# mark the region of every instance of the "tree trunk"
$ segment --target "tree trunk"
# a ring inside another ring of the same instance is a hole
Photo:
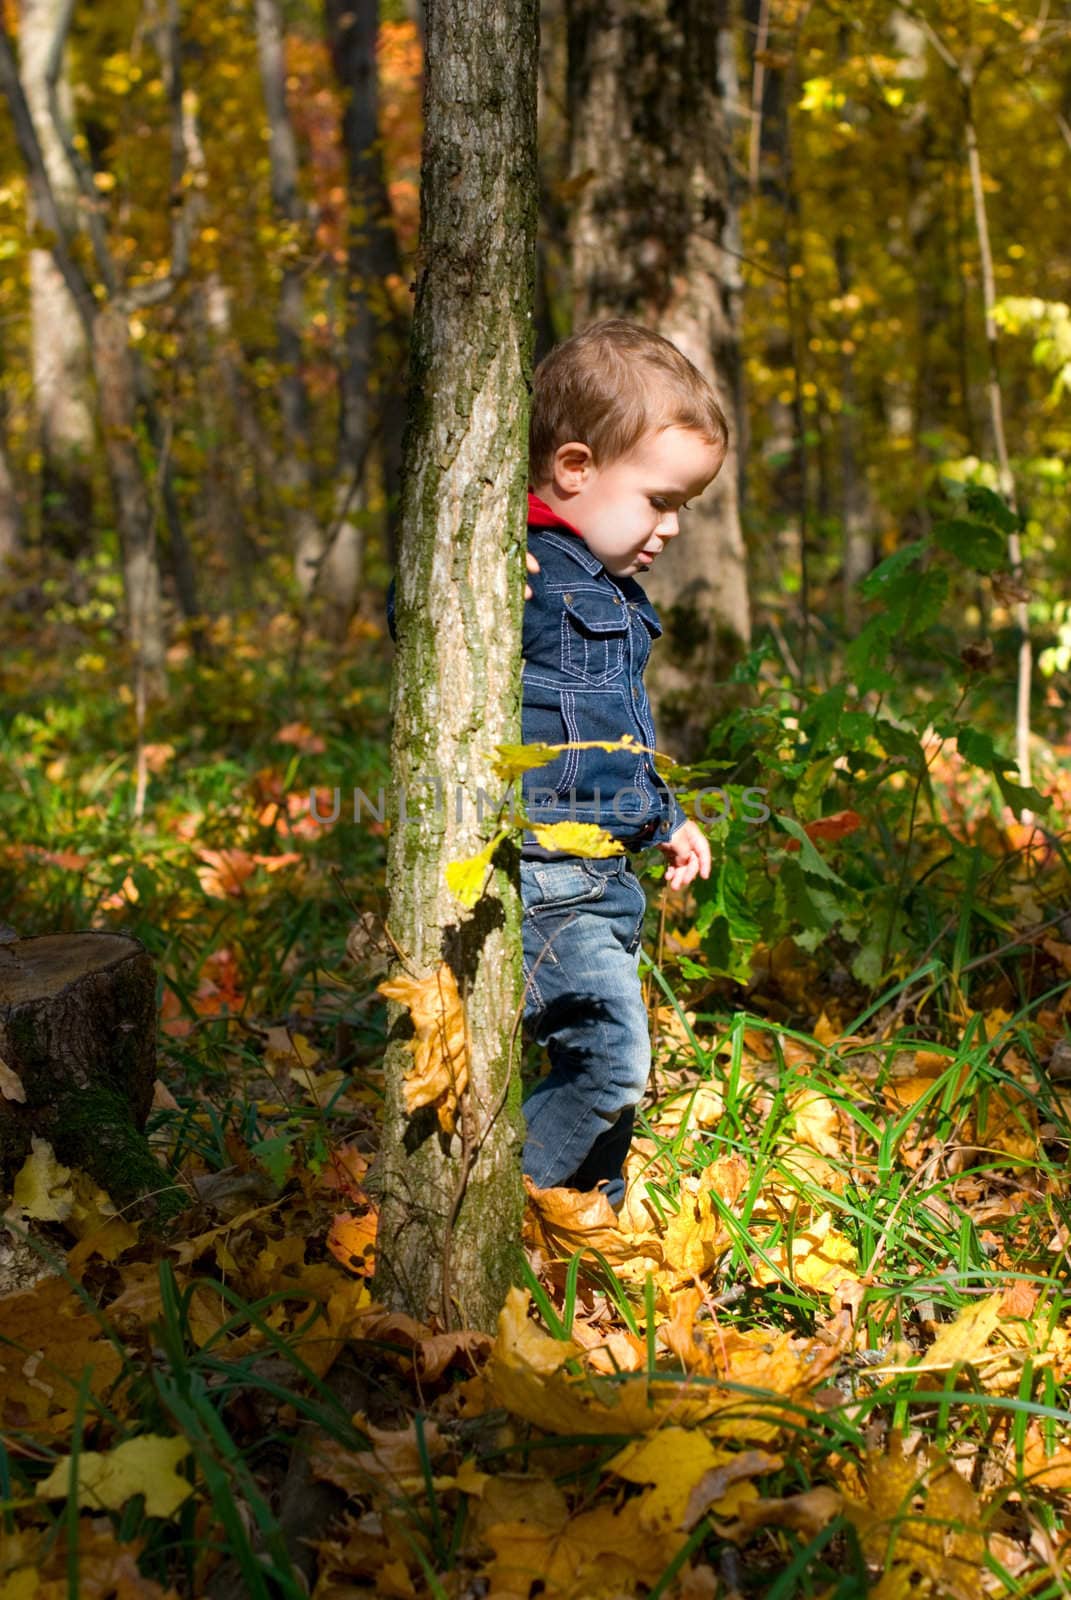
[[[18,940],[0,945],[0,1059],[4,1066],[4,1091],[0,1098],[0,1183],[8,1184],[31,1150],[34,1136],[48,1140],[60,1161],[86,1170],[120,1205],[175,1189],[141,1137],[152,1102],[155,1073],[156,979],[151,956],[135,938],[103,932],[91,931]],[[167,1203],[153,1205],[158,1215],[174,1209],[181,1196],[174,1192]]]
[[[386,1113],[377,1187],[382,1197],[376,1291],[413,1314],[491,1328],[518,1265],[522,1205],[518,1073],[512,1073],[520,1003],[519,896],[500,867],[490,890],[467,915],[445,885],[444,865],[477,851],[490,829],[478,816],[477,789],[499,790],[490,770],[495,744],[518,739],[527,432],[537,184],[535,122],[538,15],[536,0],[434,0],[429,7],[422,187],[422,267],[415,306],[397,593],[398,650],[393,689],[393,776],[398,803],[425,809],[392,829],[389,855],[390,927],[409,975],[424,979],[446,964],[453,973],[466,1010],[469,1081],[458,1115],[460,1134],[444,1135],[430,1107],[406,1117],[401,1094],[409,1019],[392,1006]],[[441,783],[441,807],[422,784]]]
[[[23,518],[17,490],[8,455],[6,419],[6,399],[0,394],[0,580],[23,544]]]
[[[71,242],[60,215],[7,35],[0,21],[0,90],[7,99],[38,214],[53,235],[52,254],[90,344],[101,414],[103,436],[123,554],[129,632],[138,676],[137,694],[156,698],[164,690],[164,640],[154,524],[147,486],[137,448],[136,378],[129,347],[128,312],[137,304],[154,303],[172,290],[173,274],[137,295],[118,296],[115,266],[99,223],[93,232],[94,254],[110,298],[100,307],[87,278],[72,253]],[[173,271],[184,270],[185,242],[178,228],[173,231]],[[63,147],[70,167],[77,160],[73,143],[68,136]],[[69,24],[69,10],[62,15]]]
[[[90,359],[82,322],[49,248],[31,249],[29,271],[31,300],[33,389],[41,452],[41,542],[71,560],[88,550],[92,531],[92,467],[96,435],[90,398]],[[76,179],[68,164],[49,110],[46,67],[63,0],[20,0],[20,74],[59,215],[70,239],[79,232]],[[63,69],[56,89],[61,106],[70,121],[72,101],[69,82]],[[32,234],[39,220],[32,194],[28,199],[28,226]]]
[[[301,266],[289,252],[282,269],[277,325],[283,447],[275,470],[284,490],[296,581],[302,594],[308,594],[316,582],[325,542],[313,508],[314,480],[307,394],[302,371],[304,311]],[[306,215],[300,193],[298,152],[286,102],[283,11],[279,0],[255,0],[258,55],[269,127],[269,155],[272,199],[278,217],[293,237]]]
[[[379,435],[381,460],[386,467],[390,451],[382,449],[392,396],[399,397],[404,379],[404,332],[385,283],[400,272],[398,248],[385,179],[379,130],[377,44],[379,21],[379,0],[325,0],[325,22],[335,75],[344,95],[343,138],[347,179],[347,231],[345,355],[340,370],[340,476],[335,505],[335,528],[324,562],[321,587],[335,610],[335,631],[344,633],[359,589],[363,560],[363,539],[357,515],[365,504],[367,467],[374,437]]]
[[[671,339],[713,384],[738,440],[738,330],[739,280],[735,204],[730,192],[724,82],[732,61],[726,0],[617,0],[608,6],[592,0],[569,0],[569,93],[573,142],[570,182],[580,188],[572,229],[575,312],[578,326],[600,316],[623,315],[644,323]],[[659,723],[682,757],[700,753],[718,679],[724,680],[751,633],[746,564],[739,515],[738,463],[735,448],[718,478],[689,515],[685,537],[669,545],[647,587],[663,614],[668,639],[651,664],[650,687]]]
[[[143,671],[150,699],[163,693],[166,646],[159,576],[155,517],[137,449],[135,422],[137,413],[136,380],[125,315],[109,305],[99,310],[93,320],[93,352],[106,456],[121,536],[130,639],[135,659]]]

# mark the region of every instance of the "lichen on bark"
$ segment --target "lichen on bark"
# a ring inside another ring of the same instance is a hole
[[[401,1094],[408,1016],[392,1006],[382,1151],[372,1178],[381,1204],[376,1292],[414,1314],[490,1328],[518,1266],[521,1211],[519,1093],[510,1073],[519,1058],[520,908],[514,877],[500,868],[485,898],[468,914],[446,887],[444,867],[482,847],[489,821],[478,816],[477,790],[491,790],[494,746],[519,739],[520,640],[536,199],[535,130],[538,12],[535,0],[432,0],[428,7],[421,229],[421,260],[414,317],[397,584],[398,647],[394,678],[392,762],[396,799],[415,800],[419,779],[439,779],[444,803],[393,827],[389,847],[390,931],[412,975],[423,976],[448,961],[465,1001],[470,1048],[470,1087],[458,1135],[444,1136],[433,1114],[405,1115]]]

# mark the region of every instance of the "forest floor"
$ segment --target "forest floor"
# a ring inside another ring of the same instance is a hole
[[[591,1600],[614,1597],[1005,1595],[1054,1598],[1071,1591],[1071,1286],[1071,930],[1061,825],[1026,835],[989,793],[963,787],[956,822],[1002,869],[1002,910],[962,917],[942,962],[921,934],[883,990],[866,993],[814,940],[755,951],[747,983],[699,976],[694,904],[652,881],[647,979],[657,1059],[620,1219],[600,1199],[554,1190],[530,1197],[523,1278],[511,1293],[496,1336],[420,1325],[372,1302],[376,1212],[364,1189],[382,1102],[383,826],[323,826],[308,816],[308,791],[386,784],[386,679],[377,624],[358,625],[342,660],[252,616],[214,627],[212,665],[173,649],[174,700],[149,716],[144,812],[131,821],[137,782],[132,699],[83,627],[62,617],[12,649],[1,683],[0,912],[20,936],[92,926],[130,932],[146,942],[161,975],[158,1082],[149,1131],[162,1174],[189,1202],[161,1234],[39,1143],[17,1180],[0,1239],[1,1597],[352,1596]],[[1037,782],[1064,804],[1068,751]],[[64,693],[75,654],[80,693]]]

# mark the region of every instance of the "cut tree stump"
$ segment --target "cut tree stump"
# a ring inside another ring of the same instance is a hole
[[[18,939],[0,945],[0,1183],[6,1191],[30,1151],[34,1135],[47,1140],[61,1163],[86,1170],[120,1207],[137,1201],[157,1215],[180,1208],[183,1196],[153,1155],[143,1132],[152,1102],[155,1077],[156,975],[149,951],[135,938],[99,930]]]

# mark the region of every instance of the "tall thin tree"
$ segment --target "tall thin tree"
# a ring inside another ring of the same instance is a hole
[[[403,1094],[408,1016],[395,1006],[387,1062],[387,1100],[378,1183],[381,1199],[377,1290],[411,1312],[490,1327],[517,1267],[522,1196],[513,1055],[520,1001],[519,900],[504,870],[497,869],[490,892],[467,915],[446,886],[444,865],[479,849],[489,818],[480,821],[479,788],[491,788],[495,744],[518,738],[528,402],[536,203],[537,0],[432,0],[428,6],[421,214],[421,267],[414,316],[397,590],[398,650],[393,687],[393,773],[396,793],[411,814],[393,827],[389,851],[390,927],[404,975],[446,994],[455,983],[463,1004],[468,1081],[451,1135],[428,1106],[406,1116]]]
[[[40,491],[42,541],[71,559],[87,551],[92,532],[92,482],[95,429],[91,398],[91,360],[83,324],[50,249],[35,245],[29,259],[32,328],[33,394],[41,456]],[[81,229],[77,178],[67,160],[49,105],[52,92],[68,121],[73,117],[73,101],[63,56],[55,65],[54,83],[50,83],[52,49],[64,0],[19,0],[20,75],[59,216],[72,240]],[[31,192],[28,203],[30,229],[41,220]]]
[[[727,105],[737,92],[728,0],[568,0],[568,74],[572,147],[570,186],[577,194],[572,230],[574,309],[578,326],[600,315],[633,317],[669,337],[716,386],[730,420],[738,413],[739,240],[728,153]],[[648,586],[668,625],[668,648],[652,666],[651,685],[660,720],[681,755],[698,752],[712,684],[723,677],[751,633],[747,573],[739,513],[736,453],[690,515],[687,536],[670,544]],[[696,684],[703,684],[702,718],[695,717]]]

